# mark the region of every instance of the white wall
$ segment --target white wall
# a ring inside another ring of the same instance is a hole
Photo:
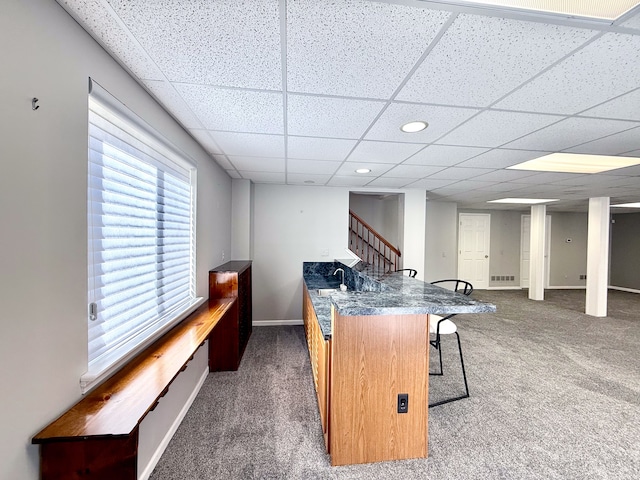
[[[253,258],[253,232],[252,228],[253,212],[253,192],[254,188],[251,182],[245,179],[232,179],[232,211],[231,215],[232,229],[232,245],[229,259],[238,260],[247,260]]]
[[[86,231],[87,171],[87,99],[88,77],[92,77],[198,162],[197,290],[199,295],[207,295],[207,270],[219,263],[222,251],[230,251],[231,180],[208,156],[77,24],[58,4],[51,0],[1,0],[0,5],[0,43],[3,47],[0,81],[0,219],[2,227],[2,247],[0,251],[0,382],[1,386],[0,479],[38,479],[38,447],[30,444],[31,437],[80,399],[79,377],[86,371],[87,356],[86,295],[87,263]],[[30,99],[39,97],[40,110],[32,111]]]
[[[347,188],[292,186],[257,184],[255,188],[254,261],[252,266],[253,286],[253,321],[268,320],[298,320],[302,318],[302,262],[307,261],[332,261],[337,258],[344,258],[347,244],[349,192]]]

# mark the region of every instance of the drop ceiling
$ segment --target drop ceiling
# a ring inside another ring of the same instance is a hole
[[[640,11],[637,7],[614,21],[562,18],[414,0],[382,1],[264,0],[56,0],[181,123],[231,177],[262,183],[384,189],[423,188],[431,200],[452,201],[466,208],[523,208],[485,203],[503,197],[558,198],[548,208],[553,211],[584,211],[589,197],[611,196],[611,203],[640,202],[640,165],[592,175],[508,170],[509,166],[554,152],[640,157]],[[412,120],[425,120],[430,127],[418,133],[403,133],[399,126]],[[368,174],[355,174],[357,168],[371,168]]]

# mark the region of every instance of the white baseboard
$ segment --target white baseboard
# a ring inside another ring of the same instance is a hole
[[[138,476],[138,480],[148,480],[158,462],[181,423],[195,399],[206,379],[209,373],[208,367],[201,376],[192,392],[169,429],[156,450],[153,454],[147,465],[142,472]]]
[[[302,325],[304,324],[302,319],[294,319],[290,320],[265,320],[253,321],[252,324],[254,326],[273,326],[296,325]]]
[[[522,290],[522,287],[518,286],[504,286],[500,287],[489,287],[485,290]]]
[[[640,290],[636,289],[627,288],[625,287],[609,286],[608,288],[621,291],[633,293],[640,293]]]
[[[570,290],[581,289],[585,289],[586,291],[586,287],[587,286],[584,285],[580,286],[553,286],[545,287],[545,289],[552,290],[561,290],[568,289],[566,290],[572,289]]]

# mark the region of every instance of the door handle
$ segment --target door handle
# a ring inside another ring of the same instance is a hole
[[[489,258],[489,256],[487,255],[485,255],[485,258]]]

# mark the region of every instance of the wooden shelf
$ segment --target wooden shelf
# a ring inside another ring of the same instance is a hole
[[[132,480],[137,478],[138,426],[148,412],[154,409],[160,398],[166,394],[171,384],[178,374],[185,369],[199,347],[205,342],[236,306],[236,298],[213,299],[200,307],[193,313],[97,388],[87,394],[74,406],[32,438],[32,443],[40,444],[41,476],[42,480],[77,478]]]

